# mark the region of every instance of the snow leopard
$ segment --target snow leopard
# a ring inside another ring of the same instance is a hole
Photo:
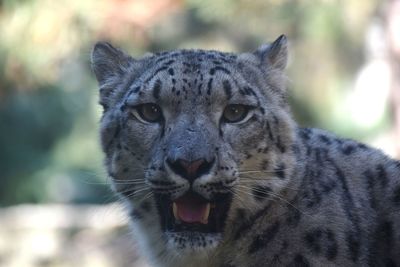
[[[235,53],[196,49],[180,49],[134,57],[106,42],[99,42],[94,46],[91,57],[92,68],[99,85],[99,101],[103,109],[100,125],[100,138],[105,157],[105,166],[112,184],[112,188],[124,205],[131,229],[140,244],[141,251],[152,266],[167,267],[199,266],[220,267],[283,266],[400,266],[400,162],[365,144],[318,129],[301,127],[294,120],[288,101],[287,76],[285,72],[288,55],[288,40],[283,34],[274,41],[263,45],[251,52]]]

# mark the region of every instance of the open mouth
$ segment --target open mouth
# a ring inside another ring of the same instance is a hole
[[[166,232],[190,232],[213,233],[221,233],[223,230],[228,211],[231,203],[232,197],[231,193],[217,194],[210,200],[206,199],[195,192],[190,191],[177,199],[171,200],[167,195],[156,195],[157,205],[159,210],[161,219],[162,230]]]

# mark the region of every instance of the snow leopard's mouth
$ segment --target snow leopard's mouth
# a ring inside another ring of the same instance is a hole
[[[209,200],[193,192],[189,192],[177,199],[171,200],[168,196],[162,195],[157,195],[157,205],[160,213],[162,230],[165,232],[189,232],[212,233],[221,233],[223,230],[228,211],[232,200],[232,196],[230,193],[218,194],[213,197],[213,199]]]

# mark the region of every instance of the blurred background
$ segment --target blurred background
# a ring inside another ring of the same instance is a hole
[[[294,115],[301,125],[328,129],[340,135],[361,140],[382,149],[393,157],[400,158],[400,0],[336,0],[295,1],[291,0],[218,0],[4,0],[0,0],[0,251],[0,266],[146,266],[137,255],[135,244],[126,226],[126,219],[107,186],[109,182],[102,167],[102,157],[97,134],[101,110],[98,105],[97,86],[90,68],[89,58],[92,45],[99,40],[107,40],[138,57],[146,52],[183,48],[219,49],[225,51],[245,51],[252,50],[284,33],[290,40],[289,86]]]

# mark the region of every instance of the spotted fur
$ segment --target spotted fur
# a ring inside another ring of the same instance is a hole
[[[282,36],[271,44],[262,46],[254,52],[239,54],[200,50],[179,50],[152,54],[135,59],[107,43],[97,43],[92,54],[92,65],[100,87],[100,103],[104,109],[101,125],[101,141],[105,156],[105,164],[113,183],[113,188],[126,205],[133,231],[137,235],[144,253],[154,266],[385,266],[400,266],[400,162],[389,158],[380,151],[352,140],[340,138],[322,130],[299,127],[293,120],[286,99],[284,68],[286,64],[287,48],[286,38]],[[233,193],[223,232],[218,235],[198,234],[183,235],[163,231],[160,211],[156,204],[156,195],[168,195],[173,200],[190,189],[208,198],[220,193]],[[209,170],[190,183],[166,165],[167,158],[193,160],[202,158],[214,163]],[[162,109],[163,119],[157,123],[144,123],[132,114],[138,104],[155,103]],[[227,123],[220,119],[228,104],[252,105],[251,116],[239,123]]]

